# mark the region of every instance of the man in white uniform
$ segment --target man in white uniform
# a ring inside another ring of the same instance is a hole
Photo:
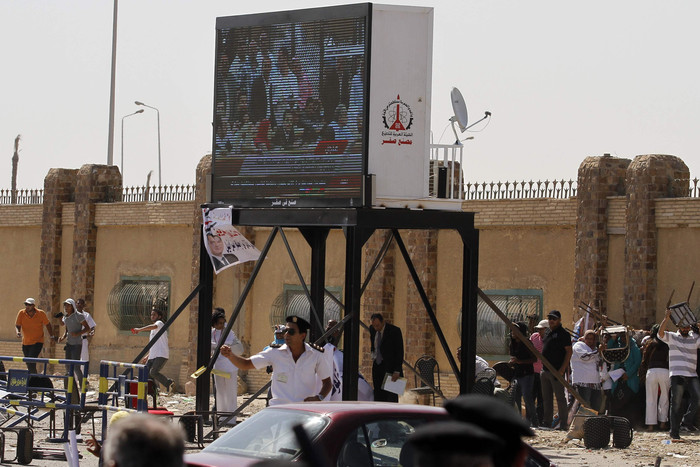
[[[287,324],[285,331],[285,344],[278,347],[273,346],[249,358],[241,357],[235,354],[229,346],[225,345],[221,346],[221,354],[228,359],[237,367],[242,370],[266,368],[269,364],[273,366],[272,381],[272,395],[271,406],[285,403],[319,401],[324,400],[330,393],[332,388],[331,377],[331,369],[323,356],[324,352],[322,348],[308,344],[305,340],[310,325],[307,321],[297,316],[288,316],[286,320]],[[316,394],[316,374],[323,382],[321,390]]]
[[[216,391],[216,404],[217,412],[234,412],[237,407],[237,392],[238,386],[237,375],[238,369],[225,357],[219,354],[213,368],[214,379]],[[226,326],[225,312],[223,308],[218,307],[214,309],[212,317],[211,345],[213,350],[219,342]],[[238,339],[232,329],[225,338],[225,343],[234,353],[239,354],[243,353],[244,349],[242,344]],[[227,424],[232,425],[236,425],[236,417],[229,419]]]

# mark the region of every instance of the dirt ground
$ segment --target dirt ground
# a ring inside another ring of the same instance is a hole
[[[561,431],[536,429],[536,437],[529,440],[531,445],[542,452],[554,463],[558,465],[617,466],[654,466],[659,457],[661,466],[700,466],[700,432],[681,435],[686,442],[680,443],[670,443],[668,432],[656,432],[634,431],[632,444],[627,449],[619,449],[612,447],[612,438],[610,444],[607,448],[599,450],[592,450],[585,448],[583,440],[573,440],[566,442],[566,434]]]
[[[671,443],[667,432],[634,431],[632,444],[626,449],[612,448],[612,439],[610,446],[601,450],[592,450],[586,449],[582,440],[573,440],[566,442],[566,433],[561,431],[537,429],[535,437],[529,439],[530,444],[543,453],[556,465],[615,466],[700,466],[700,432],[683,435],[685,443]],[[47,442],[48,428],[47,420],[36,424],[36,429],[34,446],[38,454],[61,454],[63,445]],[[195,398],[180,394],[160,396],[160,404],[176,414],[182,414],[194,410]],[[79,443],[79,451],[82,457],[80,466],[98,466],[97,459],[89,453],[83,443]],[[265,407],[265,400],[257,400],[245,409],[239,421],[247,418]],[[5,459],[15,457],[16,439],[13,434],[7,434],[5,444]],[[65,460],[57,459],[35,458],[31,465],[44,466],[66,466]],[[82,436],[87,437],[93,430],[91,421],[82,425]],[[199,448],[193,443],[188,443],[187,452],[198,452]],[[101,420],[97,417],[95,431],[100,434]],[[88,394],[88,400],[95,400],[97,395],[94,391]],[[247,400],[248,395],[241,395],[238,400],[240,404]],[[18,465],[15,463],[5,461],[0,466]],[[59,420],[57,424],[60,430],[63,422]],[[206,426],[205,435],[211,428]],[[660,463],[656,464],[658,458]]]

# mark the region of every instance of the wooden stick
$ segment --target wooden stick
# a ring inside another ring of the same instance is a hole
[[[559,369],[554,367],[533,345],[529,339],[521,333],[518,327],[502,312],[480,288],[478,288],[478,294],[482,299],[494,312],[502,320],[510,327],[512,334],[524,344],[536,357],[540,359],[544,366],[546,366],[559,382],[565,386],[569,392],[581,405],[594,411],[588,404],[568,382],[563,377],[559,372]]]
[[[690,303],[690,299],[694,288],[695,282],[694,280],[693,282],[688,295],[687,302]]]

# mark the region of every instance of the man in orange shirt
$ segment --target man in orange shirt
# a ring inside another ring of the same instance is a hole
[[[44,311],[35,307],[35,300],[32,298],[27,298],[24,303],[26,308],[19,310],[16,321],[17,337],[22,339],[22,350],[25,357],[29,357],[38,358],[43,347],[44,339],[43,326],[46,326],[51,339],[55,339],[52,327]],[[37,368],[36,363],[30,362],[25,363],[30,373],[37,373]]]

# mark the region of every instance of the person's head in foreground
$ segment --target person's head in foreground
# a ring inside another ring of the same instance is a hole
[[[487,431],[499,437],[505,446],[494,453],[494,465],[498,467],[523,465],[527,456],[527,447],[521,440],[521,436],[535,436],[534,432],[530,427],[528,422],[518,413],[514,407],[494,397],[474,394],[459,395],[454,399],[446,401],[444,405],[451,417],[457,420],[474,424]]]
[[[132,414],[114,422],[110,426],[109,434],[105,442],[104,455],[104,466],[109,467],[184,467],[184,437],[180,426],[151,415],[141,414]]]
[[[447,421],[443,422],[428,423],[417,428],[409,438],[406,445],[401,453],[401,466],[426,467],[432,466],[449,467],[494,467],[493,454],[504,446],[503,442],[498,436],[479,427],[474,424],[457,421]]]

